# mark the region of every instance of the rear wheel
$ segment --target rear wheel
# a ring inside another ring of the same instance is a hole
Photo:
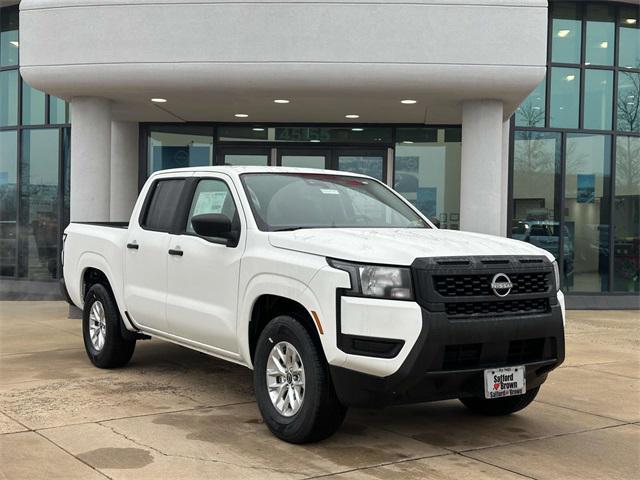
[[[330,376],[328,366],[320,348],[302,324],[293,317],[285,315],[274,318],[265,328],[257,343],[254,361],[254,383],[258,405],[264,420],[271,432],[279,438],[292,443],[307,443],[321,440],[330,436],[339,428],[343,421],[347,410],[338,400]]]
[[[473,412],[489,416],[502,416],[517,412],[527,407],[534,400],[538,393],[540,386],[528,391],[521,395],[492,399],[488,399],[480,397],[474,397],[460,398],[460,401]]]
[[[114,300],[109,290],[99,283],[89,289],[85,298],[83,313],[83,336],[86,353],[93,364],[100,368],[116,368],[126,365],[132,356],[135,348],[135,339],[124,339],[120,330],[120,316]]]

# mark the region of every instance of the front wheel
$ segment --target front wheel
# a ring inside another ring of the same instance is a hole
[[[256,347],[254,362],[254,383],[258,405],[265,423],[274,435],[285,441],[298,444],[319,441],[332,435],[342,424],[347,410],[338,400],[330,376],[328,366],[320,349],[309,333],[299,321],[291,316],[284,315],[275,318],[267,325],[261,334]]]
[[[527,407],[534,400],[538,393],[540,386],[527,391],[521,395],[492,399],[477,397],[460,398],[460,401],[473,412],[489,416],[502,416],[517,412]]]

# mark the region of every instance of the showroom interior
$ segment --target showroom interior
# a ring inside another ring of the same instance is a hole
[[[505,101],[504,114],[510,116],[486,127],[499,130],[498,157],[502,150],[506,162],[497,181],[506,207],[490,210],[499,225],[491,231],[535,244],[553,253],[560,261],[563,290],[567,293],[568,305],[596,308],[637,308],[640,276],[640,20],[637,2],[549,2],[547,38],[539,39],[546,47],[546,76],[522,95],[518,106],[510,109]],[[230,119],[165,119],[126,118],[121,127],[113,126],[107,143],[111,151],[111,163],[96,178],[111,175],[111,205],[94,220],[126,221],[138,190],[152,172],[169,168],[210,165],[273,165],[320,168],[365,173],[393,187],[429,217],[437,217],[443,229],[474,228],[460,218],[470,202],[481,208],[485,198],[469,187],[469,171],[465,171],[463,144],[478,132],[469,130],[455,115],[434,116],[435,121],[403,121],[395,114],[385,123],[379,115],[374,123],[359,112],[345,111],[341,121],[269,121],[268,115],[253,115],[250,110],[237,108]],[[60,256],[62,232],[72,217],[71,199],[77,184],[71,181],[73,132],[93,128],[73,121],[74,112],[80,118],[94,106],[75,102],[55,86],[45,92],[31,86],[21,77],[19,5],[4,1],[0,10],[0,187],[0,296],[9,299],[59,298],[56,279],[61,275]],[[136,152],[134,162],[119,166],[113,162],[118,143]],[[114,195],[113,169],[121,168],[128,185],[126,192]],[[397,95],[398,108],[411,109],[424,102],[409,95]],[[168,109],[172,98],[152,97],[148,108]],[[296,100],[285,96],[273,98],[274,108],[286,108]]]

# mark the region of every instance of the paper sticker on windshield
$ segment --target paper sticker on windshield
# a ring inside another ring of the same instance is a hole
[[[340,194],[338,190],[332,189],[321,189],[321,191],[323,194],[330,195],[338,195]]]

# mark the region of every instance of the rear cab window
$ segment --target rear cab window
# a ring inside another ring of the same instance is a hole
[[[158,180],[151,187],[148,200],[145,204],[140,221],[140,225],[143,229],[162,232],[170,232],[178,212],[179,204],[178,200],[182,194],[185,183],[185,178],[170,178]]]

